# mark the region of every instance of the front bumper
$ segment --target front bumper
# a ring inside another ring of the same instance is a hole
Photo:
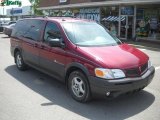
[[[149,68],[145,74],[144,74],[140,77],[131,78],[127,78],[112,80],[107,80],[91,76],[89,78],[90,87],[91,91],[93,97],[102,96],[102,97],[106,96],[106,93],[109,92],[110,92],[110,95],[107,97],[111,96],[109,97],[116,97],[120,95],[121,94],[137,90],[142,89],[148,85],[152,80],[153,76],[154,78],[155,68],[153,66]]]

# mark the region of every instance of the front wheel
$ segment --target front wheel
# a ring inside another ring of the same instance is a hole
[[[15,60],[17,68],[22,71],[26,70],[27,68],[27,66],[24,62],[21,54],[18,50],[18,52],[16,52],[15,56]]]
[[[71,95],[76,101],[81,102],[85,102],[89,101],[91,97],[89,96],[91,96],[90,91],[89,84],[87,79],[85,75],[80,71],[73,71],[70,75],[68,81],[68,83],[69,91]]]

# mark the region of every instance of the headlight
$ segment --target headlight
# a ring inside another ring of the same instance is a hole
[[[125,77],[125,75],[123,71],[119,69],[108,69],[100,68],[96,68],[95,71],[95,75],[98,77],[106,79],[110,79],[123,78]]]
[[[152,64],[150,60],[148,60],[148,67],[149,69],[152,65]]]

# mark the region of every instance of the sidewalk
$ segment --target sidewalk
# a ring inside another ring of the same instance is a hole
[[[125,41],[125,43],[132,45],[138,48],[141,48],[155,51],[160,51],[160,42],[157,43],[145,40],[146,41],[140,40],[142,41]]]
[[[137,38],[138,41],[146,42],[155,43],[160,45],[160,39],[156,40],[156,39],[145,37],[147,38]]]
[[[156,43],[160,44],[160,33],[154,33],[156,34],[151,34],[147,36],[149,37],[137,37],[137,40],[140,41],[144,41],[149,42]]]

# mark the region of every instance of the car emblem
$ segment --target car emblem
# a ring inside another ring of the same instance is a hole
[[[141,65],[139,68],[140,75],[142,71],[141,70]]]

